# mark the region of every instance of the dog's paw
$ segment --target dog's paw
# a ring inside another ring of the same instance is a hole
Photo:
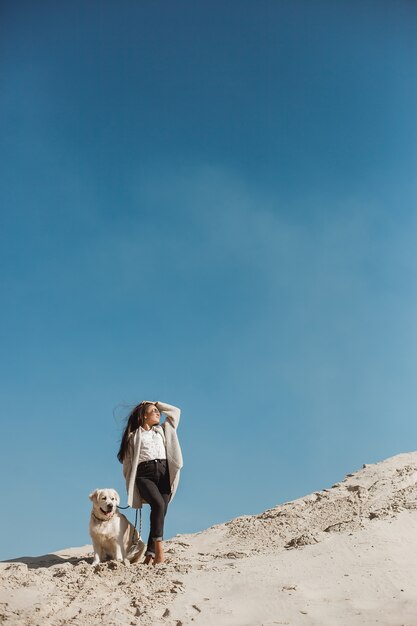
[[[124,565],[130,567],[131,564],[128,558],[125,558],[123,561]]]

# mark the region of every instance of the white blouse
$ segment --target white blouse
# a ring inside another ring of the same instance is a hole
[[[166,459],[166,454],[165,445],[161,434],[152,428],[150,430],[146,430],[141,427],[141,444],[139,456],[139,463],[146,461],[157,459]]]

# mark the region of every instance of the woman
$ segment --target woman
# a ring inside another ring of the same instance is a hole
[[[130,412],[117,457],[123,465],[123,472],[126,482],[128,505],[134,508],[141,508],[143,503],[149,503],[151,508],[149,537],[145,557],[145,563],[160,563],[164,562],[163,549],[163,535],[164,521],[168,504],[174,497],[179,481],[180,469],[183,464],[181,450],[177,435],[177,429],[180,417],[180,409],[161,402],[143,401]],[[165,414],[167,419],[160,425],[161,412]]]

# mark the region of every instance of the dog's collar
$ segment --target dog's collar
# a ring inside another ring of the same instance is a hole
[[[114,510],[112,514],[110,517],[104,519],[97,517],[92,511],[92,515],[97,521],[102,522],[106,522],[111,520],[114,515]]]

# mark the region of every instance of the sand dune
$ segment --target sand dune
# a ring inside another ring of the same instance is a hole
[[[179,626],[187,624],[226,626],[271,626],[277,624],[339,626],[382,625],[417,626],[417,452],[399,455],[377,464],[365,466],[330,488],[252,516],[243,516],[195,534],[179,535],[166,543],[167,563],[154,568],[140,564],[128,567],[113,561],[91,567],[91,546],[70,549],[42,557],[17,559],[0,565],[0,620],[7,625],[31,626],[44,625],[63,626],[67,624],[88,626],[133,624]]]

